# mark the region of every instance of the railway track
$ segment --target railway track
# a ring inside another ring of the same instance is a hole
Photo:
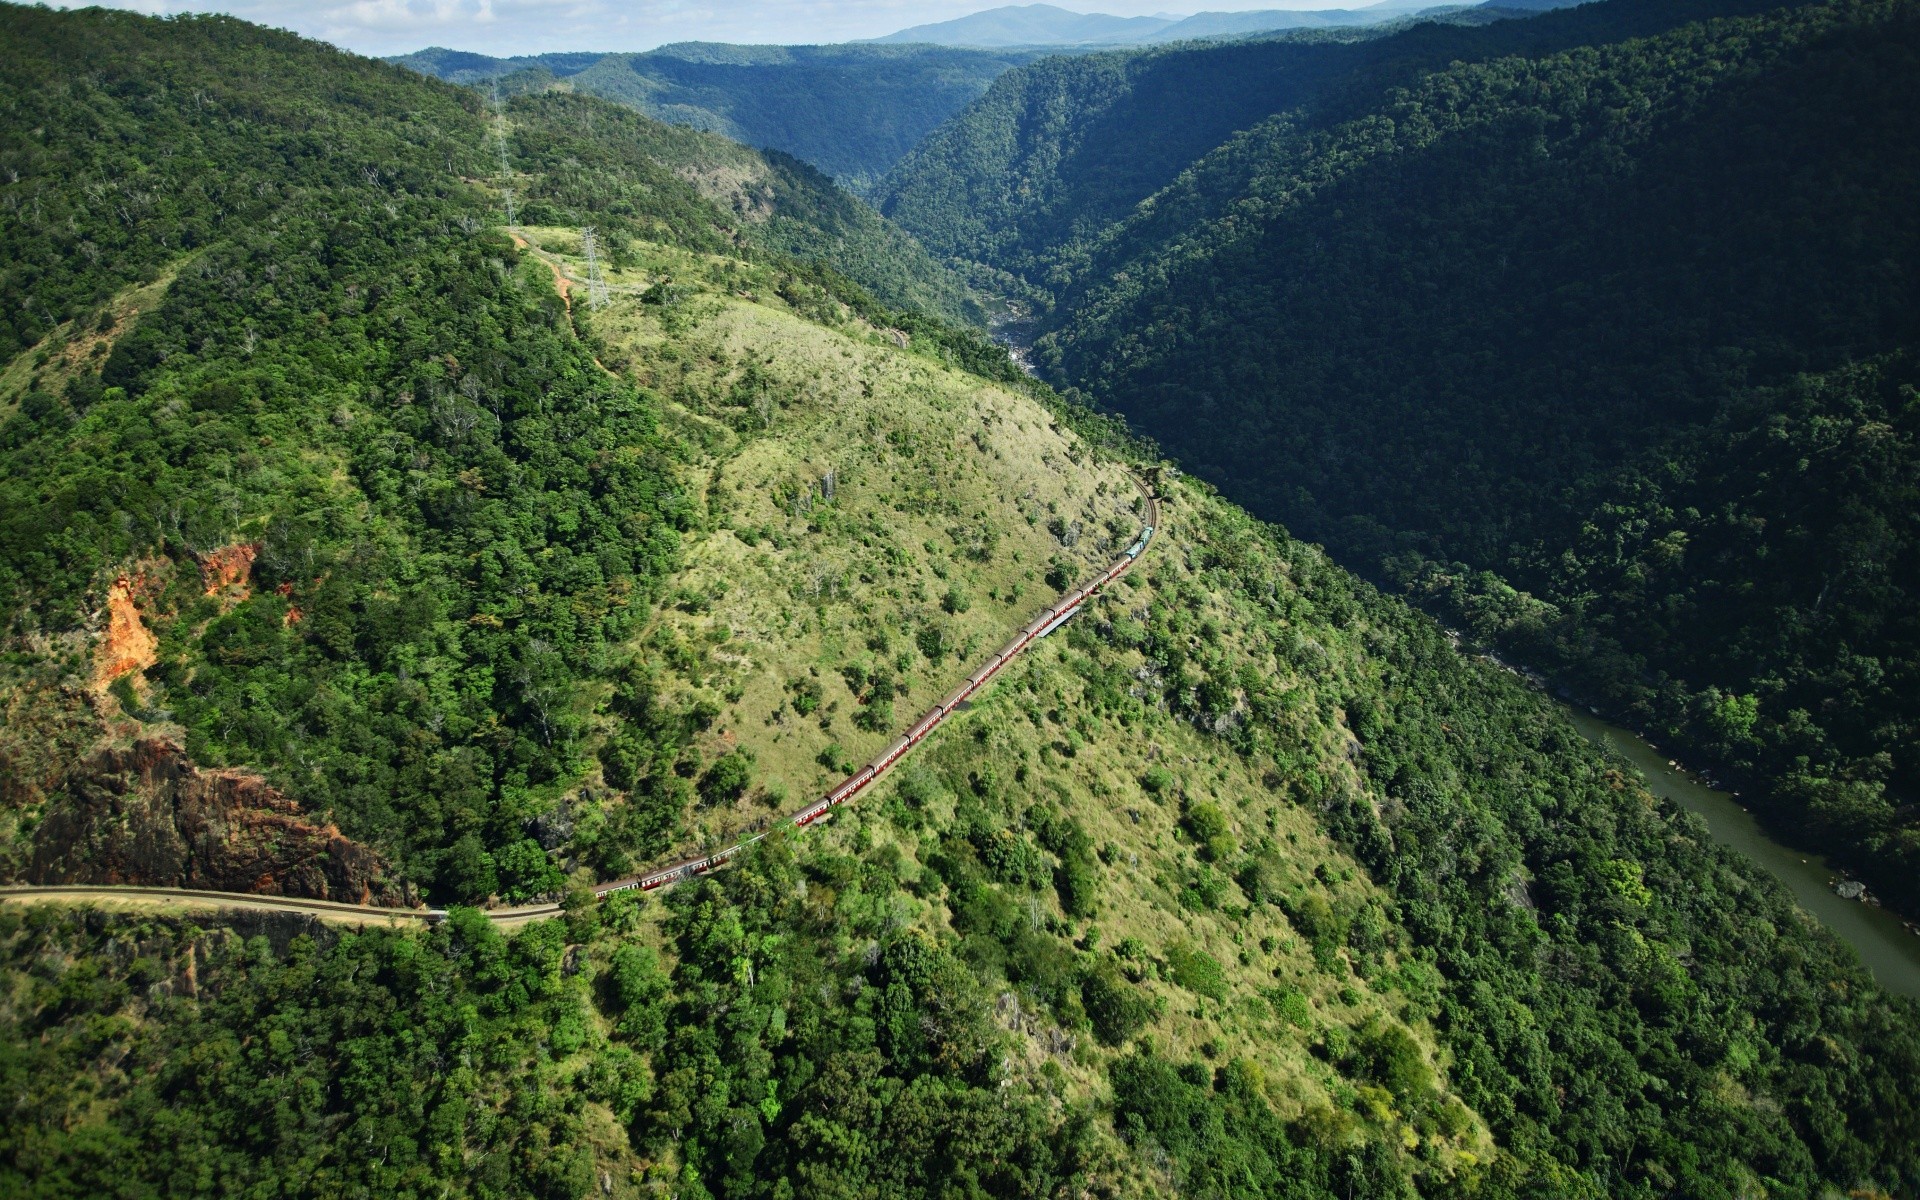
[[[1146,522],[1137,540],[1099,576],[1064,595],[1025,626],[960,685],[920,717],[907,731],[825,796],[797,812],[782,817],[771,828],[713,854],[687,860],[640,875],[599,885],[594,892],[601,896],[625,890],[652,890],[713,870],[781,827],[805,828],[861,795],[1010,664],[1077,613],[1088,600],[1131,570],[1160,528],[1159,502],[1142,480],[1132,477],[1145,502]]]
[[[1145,502],[1145,523],[1139,536],[1118,559],[1096,578],[1064,594],[1027,624],[966,679],[871,760],[820,799],[777,820],[765,830],[718,851],[594,887],[597,897],[630,890],[652,891],[711,872],[783,827],[804,829],[865,793],[1011,663],[1072,617],[1100,591],[1132,570],[1161,528],[1159,502],[1145,482],[1135,475],[1132,480]],[[83,884],[0,888],[0,900],[129,901],[299,912],[325,919],[370,922],[388,920],[435,922],[445,917],[445,910],[392,908],[253,894],[164,888]],[[562,910],[556,901],[486,911],[495,924],[511,926],[556,915]]]

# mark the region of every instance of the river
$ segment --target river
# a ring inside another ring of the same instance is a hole
[[[1579,731],[1592,741],[1611,747],[1641,770],[1653,792],[1704,818],[1714,839],[1748,857],[1782,882],[1804,909],[1857,951],[1864,964],[1886,990],[1920,999],[1920,937],[1909,931],[1898,917],[1873,905],[1841,899],[1830,887],[1838,873],[1819,856],[1790,849],[1766,836],[1755,817],[1729,793],[1714,789],[1683,769],[1668,767],[1668,757],[1636,734],[1571,707],[1568,711]]]

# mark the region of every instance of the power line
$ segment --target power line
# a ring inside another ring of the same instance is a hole
[[[498,86],[496,81],[491,88],[491,97],[494,114],[494,138],[497,152],[499,184],[503,197],[507,223],[510,229],[518,228],[514,193],[510,185],[512,176],[507,142],[504,109]]]
[[[597,234],[591,226],[581,229],[582,242],[587,269],[587,281],[589,301],[594,308],[604,307],[609,301],[608,287],[601,273],[597,252]]]

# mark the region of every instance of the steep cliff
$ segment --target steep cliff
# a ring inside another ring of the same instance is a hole
[[[332,824],[318,824],[301,814],[299,805],[252,774],[233,770],[201,770],[177,745],[151,737],[124,749],[106,749],[74,766],[36,833],[28,874],[32,882],[160,885],[394,905],[413,904],[411,890],[391,879],[387,863],[376,852],[343,836]]]

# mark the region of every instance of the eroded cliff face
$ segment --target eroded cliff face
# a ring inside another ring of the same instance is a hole
[[[393,879],[387,863],[373,850],[303,816],[298,805],[247,771],[200,769],[172,742],[148,737],[125,749],[105,749],[79,762],[65,775],[61,791],[34,832],[28,880],[41,884],[78,883],[168,886],[401,906],[416,903],[410,889]]]
[[[138,597],[145,590],[137,579],[122,576],[110,587],[107,597],[108,621],[96,660],[98,680],[103,685],[129,673],[144,671],[156,662],[158,640],[144,623]]]

